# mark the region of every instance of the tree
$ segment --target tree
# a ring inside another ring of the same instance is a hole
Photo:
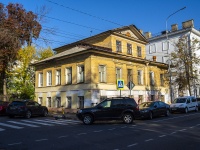
[[[46,58],[50,57],[54,55],[54,53],[50,47],[46,48],[48,49],[41,49],[37,51],[37,54],[36,59],[38,60],[42,60]]]
[[[196,54],[199,49],[199,42],[198,40],[193,38],[191,41],[188,41],[188,40],[187,36],[184,36],[180,38],[176,44],[176,48],[178,48],[173,52],[171,54],[171,59],[173,66],[176,70],[177,71],[177,75],[175,78],[174,82],[178,85],[179,91],[188,90],[190,95],[192,94],[191,91],[192,91],[191,87],[193,86],[194,82],[197,82],[198,78],[196,73],[198,64],[199,64],[200,60],[199,56]]]
[[[17,61],[16,61],[14,66],[8,73],[8,74],[10,81],[8,84],[9,93],[12,94],[18,95],[19,98],[23,98],[30,99],[34,98],[34,81],[35,83],[34,76],[34,68],[30,66],[31,63],[34,59],[36,52],[35,47],[31,46],[26,46],[28,47],[22,48],[20,49],[17,54]]]
[[[3,83],[3,87],[1,87],[2,91],[5,96],[7,94],[6,89],[6,82],[7,80],[6,73],[9,69],[9,67],[12,68],[13,66],[14,61],[15,63],[17,53],[21,46],[26,44],[30,46],[32,43],[32,39],[37,39],[39,36],[41,29],[42,28],[40,24],[37,20],[37,15],[35,14],[31,11],[27,11],[19,4],[14,4],[10,3],[5,7],[1,2],[0,5],[0,38],[1,42],[0,47],[0,70],[1,80],[0,82]]]

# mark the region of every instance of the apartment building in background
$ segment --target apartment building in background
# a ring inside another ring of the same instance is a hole
[[[145,36],[148,41],[148,43],[146,46],[146,51],[147,57],[146,55],[147,60],[159,62],[168,64],[171,63],[169,59],[171,57],[169,57],[172,51],[173,53],[177,48],[176,44],[180,38],[185,36],[187,39],[188,45],[192,45],[192,41],[196,38],[199,42],[200,40],[200,31],[194,28],[194,22],[193,20],[190,20],[182,22],[182,26],[179,30],[178,24],[172,24],[171,26],[171,30],[169,31],[165,31],[161,32],[161,34],[154,36],[151,35],[151,32],[146,32],[144,36]],[[175,79],[175,75],[174,77],[172,73],[172,90],[173,99],[183,94],[184,95],[189,95],[189,94],[188,90],[182,91],[178,91],[178,87],[175,85],[173,83]],[[195,81],[193,85],[191,86],[192,90],[192,95],[196,96],[200,96],[200,86],[199,82]],[[195,65],[197,66],[193,66],[196,70],[198,76],[198,80],[200,79],[200,65]],[[195,52],[197,57],[199,57],[200,55],[199,45],[197,45],[197,51]],[[173,68],[171,68],[171,72],[177,72],[177,70],[173,70]]]
[[[53,49],[58,53],[51,57],[34,63],[36,71],[35,74],[35,93],[36,97],[35,100],[51,109],[60,108],[62,105],[68,112],[74,112],[78,109],[83,108],[90,107],[97,104],[107,97],[114,97],[121,96],[125,97],[132,96],[136,101],[140,98],[142,102],[154,100],[161,100],[168,103],[169,91],[168,79],[163,76],[167,71],[167,65],[161,62],[152,61],[146,59],[146,48],[147,40],[136,26],[132,25],[115,29],[106,31],[91,37]],[[122,80],[125,87],[120,90],[118,89],[117,80]],[[127,86],[130,82],[135,85],[131,91]]]

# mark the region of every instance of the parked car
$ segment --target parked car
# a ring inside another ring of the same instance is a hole
[[[48,110],[46,106],[42,106],[38,103],[34,101],[30,100],[15,100],[17,101],[13,101],[8,105],[7,109],[7,113],[9,117],[20,116],[24,116],[26,118],[30,118],[32,116],[39,115],[43,116],[47,116],[48,114]]]
[[[137,104],[133,98],[125,97],[116,97],[112,98],[108,98],[103,101],[95,106],[90,108],[86,108],[78,110],[76,115],[84,124],[88,125],[93,123],[94,121],[99,120],[123,120],[124,123],[129,124],[133,122],[134,118],[136,118],[139,114],[139,108]]]
[[[169,116],[170,114],[170,106],[167,104],[161,101],[153,101],[149,102],[144,102],[139,105],[140,113],[140,118],[144,118],[153,119],[153,117],[157,116],[166,115],[164,116]]]
[[[200,109],[200,98],[198,97],[197,99],[196,97],[198,105],[198,109]]]
[[[197,99],[193,96],[186,96],[184,97],[180,97],[176,98],[170,106],[171,113],[176,112],[183,112],[188,113],[188,111],[198,111],[198,106]]]
[[[0,115],[5,115],[6,113],[6,109],[9,103],[8,101],[1,101],[0,99]]]

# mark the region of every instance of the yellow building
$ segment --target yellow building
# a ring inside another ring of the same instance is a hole
[[[153,61],[146,60],[146,55],[145,46],[147,42],[145,38],[139,30],[134,25],[130,25],[101,33],[97,35],[55,49],[57,54],[44,60],[36,62],[34,64],[36,71],[35,77],[36,77],[35,89],[36,101],[50,108],[58,108],[63,105],[68,111],[75,111],[79,108],[88,107],[94,105],[107,97],[112,97],[121,96],[125,97],[132,96],[136,101],[140,98],[142,102],[152,100],[161,100],[167,102],[165,98],[168,93],[169,88],[164,75],[167,70],[167,65]],[[117,79],[121,80],[124,86],[120,91],[118,88]],[[130,80],[134,85],[133,89],[131,91],[127,86]]]

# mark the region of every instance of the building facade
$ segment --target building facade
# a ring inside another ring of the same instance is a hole
[[[187,39],[188,45],[192,45],[192,41],[196,38],[199,42],[200,40],[200,34],[199,30],[195,29],[194,26],[194,21],[192,20],[187,20],[189,21],[182,22],[182,26],[181,29],[178,29],[178,24],[175,24],[171,25],[171,30],[169,31],[164,31],[159,35],[152,37],[150,32],[145,32],[145,36],[148,40],[148,44],[146,45],[146,49],[147,59],[153,61],[160,62],[168,64],[171,63],[170,56],[171,52],[174,52],[177,48],[176,44],[181,37],[186,37]],[[178,87],[174,85],[173,84],[176,74],[172,75],[172,91],[173,99],[179,96],[180,95],[180,91],[178,91]],[[200,86],[198,82],[191,86],[192,90],[192,95],[195,96],[199,96],[200,94]],[[196,70],[198,78],[199,81],[200,77],[200,65],[195,65],[197,66],[193,66]],[[197,50],[195,51],[197,58],[200,56],[199,44],[198,46],[197,44]],[[190,94],[189,93],[188,90],[184,90],[182,94],[186,96]],[[177,71],[175,69],[174,71],[172,67],[171,69],[172,73]]]
[[[146,39],[138,29],[133,25],[131,25],[107,31],[91,37],[55,49],[57,54],[49,58],[33,63],[36,69],[35,78],[36,76],[35,89],[36,101],[50,108],[59,108],[63,106],[69,111],[75,111],[80,108],[90,107],[98,103],[108,97],[112,97],[121,96],[125,97],[132,96],[136,101],[141,98],[141,102],[153,100],[161,100],[168,103],[168,94],[169,92],[168,81],[164,76],[167,70],[167,64],[147,60],[145,46],[147,43]],[[117,87],[117,79],[123,80],[124,88],[120,90]],[[131,91],[127,86],[129,82],[134,83],[133,89]]]

